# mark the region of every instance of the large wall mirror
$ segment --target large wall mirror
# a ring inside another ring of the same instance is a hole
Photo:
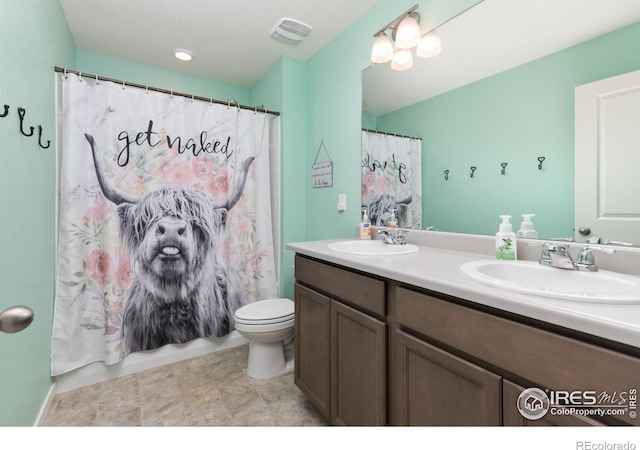
[[[640,7],[637,0],[617,0],[615,9],[600,0],[542,0],[530,1],[485,0],[470,2],[466,11],[438,28],[443,51],[434,58],[414,58],[413,68],[402,71],[392,70],[388,64],[375,64],[363,70],[363,128],[419,138],[422,142],[422,228],[430,227],[443,231],[491,235],[497,231],[501,214],[511,214],[514,231],[520,229],[521,214],[536,214],[532,221],[540,239],[573,238],[581,240],[640,243],[640,221],[636,237],[600,231],[585,235],[579,233],[580,228],[600,229],[588,223],[576,223],[574,173],[575,154],[574,94],[576,87],[640,69]],[[619,194],[640,197],[640,158],[636,153],[629,162],[637,167],[635,180],[629,175],[627,191]],[[640,203],[638,199],[635,209],[627,215],[640,217]]]

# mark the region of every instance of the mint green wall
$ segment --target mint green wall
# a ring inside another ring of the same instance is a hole
[[[611,33],[386,115],[377,118],[378,130],[423,137],[423,224],[447,231],[487,234],[494,234],[498,227],[500,213],[513,215],[514,230],[518,229],[522,213],[535,213],[534,223],[540,237],[573,236],[574,160],[574,88],[579,85],[627,72],[640,69],[640,23]],[[539,156],[544,156],[543,171],[537,168]],[[502,162],[507,162],[506,175],[500,175]],[[474,177],[470,178],[470,166],[477,166]],[[444,180],[444,169],[450,170],[448,182]]]
[[[9,114],[0,120],[0,266],[0,311],[11,306],[25,304],[35,311],[35,320],[26,330],[15,334],[0,333],[0,426],[26,426],[34,424],[45,397],[52,383],[50,376],[50,348],[54,293],[55,135],[54,94],[54,65],[63,65],[73,68],[75,64],[75,48],[61,8],[57,1],[43,0],[0,0],[0,106],[10,105]],[[18,106],[26,109],[25,128],[35,127],[35,137],[25,137],[19,132]],[[41,149],[38,143],[38,124],[43,128],[43,144],[51,140],[49,149]]]
[[[355,227],[360,220],[361,185],[360,181],[361,145],[361,71],[370,65],[370,56],[373,34],[390,21],[414,5],[419,3],[421,16],[435,25],[476,3],[476,0],[422,0],[382,0],[307,62],[307,91],[308,95],[307,114],[307,145],[301,149],[306,154],[306,165],[298,169],[304,171],[306,178],[306,223],[308,240],[348,237],[355,236]],[[333,163],[333,188],[311,188],[311,167],[321,141],[324,142]],[[336,208],[339,193],[347,194],[347,211],[340,213]]]
[[[305,166],[305,152],[300,150],[305,148],[306,130],[306,63],[286,57],[280,61],[251,88],[252,104],[264,104],[266,108],[281,111],[281,212],[280,216],[281,234],[280,295],[293,300],[293,285],[294,281],[293,266],[294,254],[284,249],[287,242],[302,241],[306,239],[305,224],[305,181],[304,170],[300,169]]]
[[[233,99],[242,105],[250,105],[250,90],[233,85],[171,71],[159,68],[97,54],[78,50],[77,55],[77,70],[91,74],[164,89],[173,90],[177,92],[221,100]]]

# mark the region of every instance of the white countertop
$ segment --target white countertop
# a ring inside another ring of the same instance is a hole
[[[425,246],[420,246],[419,251],[412,254],[389,256],[359,256],[336,252],[328,249],[328,244],[337,240],[316,241],[287,243],[286,248],[297,253],[358,270],[418,287],[427,289],[538,320],[640,348],[640,305],[607,305],[545,298],[513,292],[496,288],[471,280],[459,271],[460,266],[466,262],[486,259],[490,259],[485,255]]]

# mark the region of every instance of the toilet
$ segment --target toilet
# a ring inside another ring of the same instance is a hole
[[[284,298],[259,300],[239,308],[234,314],[236,330],[249,341],[249,350],[247,374],[254,378],[269,378],[283,373],[293,368],[294,301]]]

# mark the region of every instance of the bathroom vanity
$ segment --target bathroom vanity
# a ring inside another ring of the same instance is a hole
[[[343,254],[328,250],[329,240],[288,244],[286,248],[295,251],[295,383],[335,425],[484,425],[488,426],[581,425],[639,425],[636,396],[640,386],[640,305],[604,305],[537,297],[509,292],[472,281],[460,273],[459,267],[466,262],[489,258],[480,254],[423,246],[414,254],[381,257]],[[551,396],[550,410],[539,420],[527,420],[517,408],[519,395],[527,388],[539,388]],[[569,394],[575,403],[609,407],[620,414],[587,415],[558,405]]]

